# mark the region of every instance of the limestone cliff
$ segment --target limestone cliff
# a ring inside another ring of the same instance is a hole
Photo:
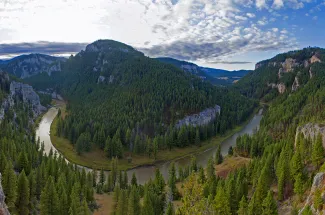
[[[17,101],[20,101],[26,104],[26,105],[30,105],[33,112],[33,116],[35,117],[39,116],[42,112],[46,110],[47,109],[40,104],[40,99],[38,95],[33,89],[31,86],[18,82],[12,81],[11,84],[9,80],[9,77],[5,75],[6,73],[0,71],[0,82],[6,79],[9,84],[8,91],[6,94],[5,98],[1,101],[0,108],[0,123],[3,119],[6,111],[13,107]],[[2,76],[6,78],[7,79],[2,78],[1,79]]]
[[[30,85],[25,84],[18,82],[12,81],[10,85],[10,98],[13,102],[16,98],[18,98],[22,99],[23,102],[27,104],[30,104],[33,112],[34,116],[38,116],[39,115],[44,111],[46,110],[40,103],[40,99],[38,95],[33,89]]]
[[[221,109],[219,105],[216,105],[216,106],[212,108],[208,108],[197,114],[192,114],[194,115],[187,116],[183,119],[179,120],[176,124],[176,127],[179,128],[186,125],[187,126],[191,125],[192,126],[196,127],[197,126],[206,125],[215,119],[217,115],[217,113],[220,114],[220,111]]]
[[[0,215],[10,215],[10,214],[5,203],[5,196],[2,188],[1,181],[1,172],[0,175]]]
[[[301,133],[303,134],[305,138],[310,138],[313,140],[316,138],[319,133],[322,135],[323,146],[325,149],[325,125],[324,125],[317,123],[308,123],[306,124],[298,127],[296,133],[295,144],[297,141],[297,140],[299,133]]]

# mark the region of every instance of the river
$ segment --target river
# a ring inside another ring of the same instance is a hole
[[[47,155],[52,147],[53,152],[57,151],[59,153],[51,143],[50,134],[50,127],[52,122],[56,116],[58,112],[58,107],[51,107],[43,117],[36,132],[36,138],[39,137],[41,142],[45,142],[44,143],[45,152]],[[134,172],[136,176],[139,184],[143,184],[148,181],[152,177],[154,177],[155,168],[159,168],[166,181],[168,177],[168,169],[171,163],[170,160],[166,162],[160,163],[153,166],[147,166],[139,167],[134,169],[128,170],[128,176],[130,180]],[[235,146],[237,137],[244,134],[251,134],[260,127],[259,126],[262,117],[262,108],[241,130],[225,140],[221,144],[221,150],[223,155],[226,155],[230,146]],[[209,158],[215,155],[217,148],[213,147],[205,151],[197,154],[196,155],[198,165],[206,167]],[[190,165],[191,157],[190,155],[174,160],[176,167],[185,167]],[[84,168],[88,171],[91,170],[85,167],[79,167]]]

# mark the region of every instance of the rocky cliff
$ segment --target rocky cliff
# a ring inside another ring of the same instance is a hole
[[[5,196],[2,188],[1,181],[1,172],[0,175],[0,215],[10,215],[10,214],[5,203]]]
[[[35,117],[39,115],[44,111],[47,109],[40,104],[40,100],[38,95],[33,89],[30,85],[25,84],[18,82],[13,81],[10,85],[10,96],[12,101],[14,101],[17,97],[21,99],[22,99],[23,102],[31,105]]]
[[[0,123],[3,119],[6,111],[13,107],[17,101],[21,101],[31,106],[33,112],[33,116],[35,117],[39,116],[42,112],[46,110],[47,109],[40,104],[40,99],[38,95],[33,89],[30,85],[25,84],[18,82],[13,81],[10,83],[9,76],[5,73],[1,71],[0,72],[0,81],[1,87],[4,80],[8,84],[9,82],[10,84],[8,88],[9,88],[5,98],[1,101],[0,110]]]
[[[196,127],[197,126],[206,125],[215,119],[217,115],[217,113],[220,114],[221,109],[219,105],[214,106],[216,107],[206,109],[197,114],[189,115],[191,116],[186,116],[185,118],[178,121],[175,126],[178,128],[179,128],[186,125],[187,126],[191,125],[192,126]]]
[[[62,69],[62,63],[66,61],[66,59],[65,58],[61,58],[40,54],[32,54],[28,55],[23,55],[12,59],[6,62],[7,63],[3,66],[3,70],[16,76],[16,77],[24,79],[44,72],[47,73],[50,77],[53,72],[60,72]]]
[[[301,133],[303,134],[305,138],[310,138],[313,140],[316,138],[319,133],[322,135],[323,146],[325,149],[325,125],[324,125],[317,123],[307,123],[306,125],[300,126],[297,128],[295,142],[296,144],[299,133]]]

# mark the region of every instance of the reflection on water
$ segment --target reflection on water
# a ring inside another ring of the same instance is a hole
[[[53,146],[50,139],[50,127],[52,122],[56,116],[58,112],[58,108],[52,106],[48,111],[43,117],[36,132],[36,137],[39,137],[41,142],[44,142],[45,149],[45,153],[49,153],[49,152],[52,147],[53,152],[57,151]],[[148,166],[136,168],[128,171],[128,176],[130,180],[134,172],[138,180],[138,183],[143,184],[151,178],[149,177],[154,177],[155,168],[159,168],[166,181],[168,177],[168,169],[171,162],[170,161],[152,166]],[[221,150],[223,155],[226,155],[230,146],[234,146],[236,143],[236,138],[241,135],[246,134],[251,134],[260,127],[259,126],[262,116],[262,109],[260,112],[254,116],[250,122],[240,131],[236,133],[221,143]],[[196,156],[198,165],[205,167],[210,157],[215,155],[217,149],[218,148],[214,147],[205,151],[195,155]],[[178,167],[185,167],[190,165],[191,156],[186,156],[181,158],[174,161],[177,168]],[[88,171],[91,169],[84,168]]]

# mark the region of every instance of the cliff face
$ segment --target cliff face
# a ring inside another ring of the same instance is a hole
[[[35,117],[39,116],[42,112],[46,110],[47,109],[40,104],[40,99],[38,95],[33,89],[31,86],[19,82],[15,82],[15,81],[10,82],[8,74],[4,72],[0,71],[0,86],[3,91],[9,91],[5,93],[6,97],[1,101],[0,106],[0,123],[3,119],[6,111],[13,107],[14,106],[16,101],[18,100],[23,102],[23,103],[31,105],[31,107],[33,111],[33,116]]]
[[[1,172],[0,175],[0,215],[10,215],[10,214],[5,203],[5,196],[2,188],[1,181]]]
[[[303,134],[305,138],[310,138],[313,140],[316,138],[319,133],[322,135],[323,146],[325,149],[325,125],[320,124],[316,123],[307,123],[306,125],[298,127],[296,133],[295,143],[297,142],[298,134],[301,133]]]
[[[221,109],[219,105],[214,106],[216,107],[206,109],[199,113],[188,116],[181,120],[180,120],[176,123],[176,127],[179,128],[186,125],[187,126],[191,125],[192,126],[196,127],[197,126],[206,125],[215,119],[217,115],[217,113],[220,114],[220,111]]]
[[[13,101],[16,97],[19,97],[25,103],[31,104],[34,115],[34,116],[38,116],[39,115],[44,111],[47,109],[40,104],[40,100],[38,95],[33,89],[30,85],[25,84],[18,82],[13,81],[10,85],[10,96]]]

